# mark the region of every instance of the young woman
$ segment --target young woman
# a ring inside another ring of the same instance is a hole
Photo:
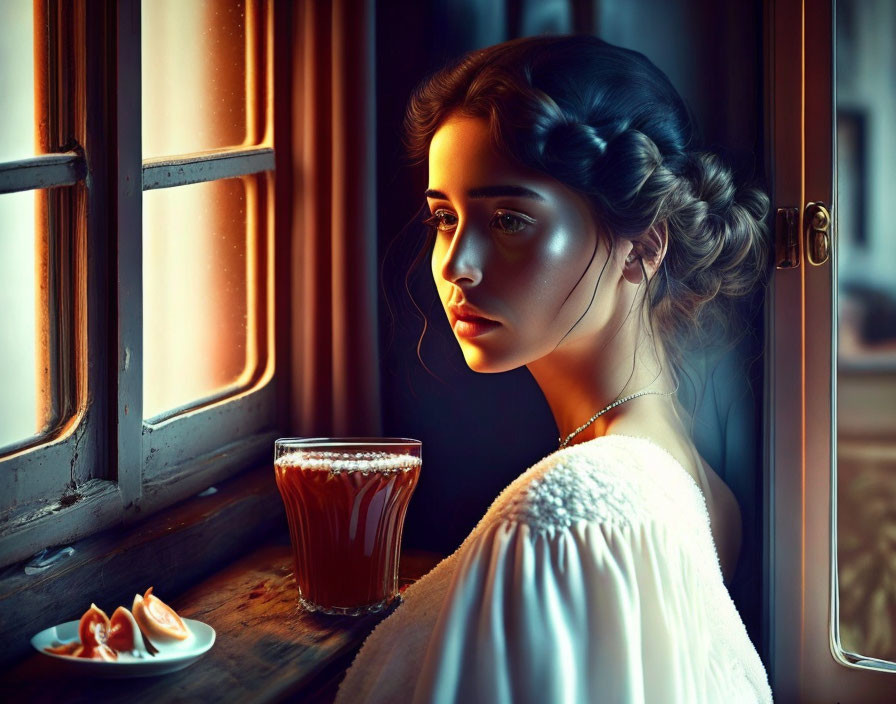
[[[696,150],[689,112],[665,75],[644,56],[585,35],[523,38],[470,53],[425,81],[412,97],[405,122],[410,153],[429,162],[428,205],[432,276],[466,362],[474,371],[496,373],[526,365],[545,395],[560,431],[559,449],[521,474],[503,491],[459,549],[406,591],[403,602],[368,638],[340,686],[338,703],[381,702],[550,703],[597,702],[770,702],[766,672],[725,587],[738,559],[741,517],[734,495],[695,450],[676,393],[684,346],[691,335],[722,330],[733,300],[762,280],[766,258],[764,221],[769,201],[759,189],[735,186],[730,170],[711,154]]]

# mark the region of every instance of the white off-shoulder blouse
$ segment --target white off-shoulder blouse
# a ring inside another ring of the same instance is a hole
[[[405,591],[402,604],[367,637],[339,688],[336,704],[396,703],[531,704],[626,703],[736,704],[773,701],[766,672],[724,584],[704,498],[693,478],[672,455],[646,438],[611,434],[552,453],[519,476],[499,496],[460,547]]]

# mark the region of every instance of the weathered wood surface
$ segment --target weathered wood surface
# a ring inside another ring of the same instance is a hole
[[[54,675],[51,659],[36,654],[0,677],[5,701],[50,702],[116,702],[141,703],[213,701],[218,702],[275,702],[287,700],[317,703],[331,702],[346,668],[367,635],[385,615],[358,617],[335,617],[310,614],[298,608],[290,548],[279,538],[203,581],[170,603],[182,616],[206,622],[218,632],[215,645],[202,659],[181,671],[155,677],[118,680],[82,679]],[[430,570],[442,556],[420,551],[404,551],[401,560],[401,585],[409,584]]]
[[[80,617],[92,600],[101,606],[131,603],[134,594],[153,584],[157,593],[174,597],[266,541],[273,532],[287,533],[285,514],[275,481],[272,464],[267,464],[216,485],[217,494],[189,499],[133,525],[111,529],[74,543],[75,554],[46,570],[32,575],[25,574],[23,562],[0,570],[0,632],[4,644],[0,651],[0,669],[14,665],[31,652],[30,637],[44,628]]]

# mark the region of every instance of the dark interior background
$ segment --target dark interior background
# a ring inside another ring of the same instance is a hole
[[[424,442],[424,467],[407,515],[403,544],[451,554],[478,521],[496,496],[515,476],[557,448],[557,429],[543,395],[525,368],[497,375],[478,374],[468,370],[436,295],[426,255],[407,287],[428,321],[421,343],[424,321],[405,291],[405,272],[421,246],[420,233],[406,226],[425,202],[426,165],[412,166],[403,151],[400,130],[407,99],[415,85],[447,60],[470,50],[518,37],[546,33],[591,32],[606,40],[642,52],[665,71],[697,117],[705,147],[722,155],[741,179],[762,181],[762,2],[719,2],[715,0],[596,0],[588,3],[563,0],[457,0],[453,2],[394,0],[376,5],[377,228],[381,267],[380,289],[383,434],[418,438]],[[758,642],[761,529],[761,434],[758,414],[761,398],[761,296],[750,302],[753,330],[732,356],[700,361],[701,374],[735,380],[734,387],[719,391],[695,430],[698,449],[734,490],[744,510],[744,546],[732,593],[754,641]],[[748,471],[725,477],[725,459],[735,453]]]

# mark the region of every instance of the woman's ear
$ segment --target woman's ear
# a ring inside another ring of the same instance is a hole
[[[631,241],[631,248],[626,256],[623,266],[623,276],[628,282],[637,284],[641,283],[646,273],[647,280],[651,279],[661,264],[667,250],[668,242],[668,235],[667,224],[663,222],[652,227],[639,237]]]

